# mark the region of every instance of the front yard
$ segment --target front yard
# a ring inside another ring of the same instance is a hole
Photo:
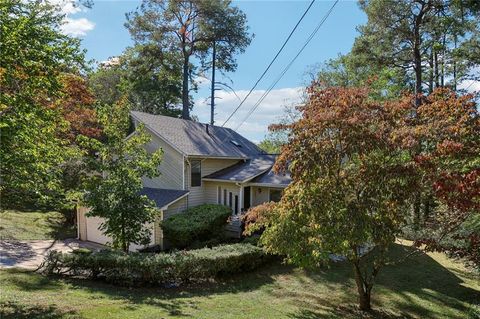
[[[16,270],[0,270],[1,291],[0,302],[0,318],[202,318],[358,318],[359,314],[355,309],[356,295],[354,282],[349,264],[336,264],[329,269],[312,272],[281,265],[277,262],[257,271],[202,285],[183,288],[121,288],[103,283],[72,279],[49,278],[33,273]],[[374,289],[373,305],[376,310],[374,318],[478,318],[480,314],[480,287],[479,276],[467,271],[460,263],[454,262],[440,253],[413,257],[399,265],[389,267],[383,270]],[[397,245],[392,253],[399,255],[407,248]]]
[[[59,212],[53,211],[48,211],[48,212],[32,210],[32,211],[9,210],[0,210],[0,240],[36,240],[59,239],[72,238],[77,236],[75,226],[68,224],[64,215]]]

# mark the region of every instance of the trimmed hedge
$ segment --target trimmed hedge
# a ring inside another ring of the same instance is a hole
[[[82,251],[71,253],[64,253],[52,251],[46,256],[40,270],[46,274],[61,274],[101,279],[114,284],[131,286],[148,284],[153,285],[177,285],[188,282],[201,281],[221,275],[253,270],[262,264],[267,260],[267,256],[261,248],[248,244],[233,244],[195,250],[156,254],[150,253],[127,253],[106,250],[97,252],[88,252]]]
[[[161,226],[165,236],[169,243],[175,248],[182,249],[188,247],[195,242],[207,241],[213,238],[223,237],[224,233],[224,227],[227,223],[228,218],[231,214],[231,209],[222,205],[206,204],[191,208],[180,214],[174,215],[161,222]]]

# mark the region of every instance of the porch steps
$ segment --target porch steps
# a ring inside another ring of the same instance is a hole
[[[241,216],[239,215],[232,215],[228,223],[225,227],[225,233],[227,237],[234,238],[241,238],[242,228]]]

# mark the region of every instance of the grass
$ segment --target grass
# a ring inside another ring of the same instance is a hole
[[[34,240],[57,239],[63,239],[72,237],[76,237],[76,230],[74,226],[70,225],[68,226],[64,215],[55,211],[30,211],[8,210],[0,210],[0,240]]]
[[[0,271],[1,290],[0,301],[0,318],[222,318],[297,318],[302,319],[325,318],[358,318],[362,317],[385,318],[478,318],[480,314],[480,284],[479,277],[468,271],[460,264],[447,258],[442,254],[417,255],[400,264],[383,269],[374,288],[373,299],[374,313],[367,316],[357,311],[355,287],[350,265],[340,262],[329,268],[312,272],[275,263],[253,272],[195,286],[180,288],[124,288],[87,280],[45,277],[39,274],[10,269]],[[397,244],[391,253],[397,256],[404,254],[409,249]]]

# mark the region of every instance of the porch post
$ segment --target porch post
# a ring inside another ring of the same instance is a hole
[[[237,213],[241,214],[243,209],[244,209],[243,204],[244,206],[244,199],[243,201],[244,193],[244,186],[242,186],[244,185],[240,186],[239,203],[240,201],[239,206],[239,212]]]

